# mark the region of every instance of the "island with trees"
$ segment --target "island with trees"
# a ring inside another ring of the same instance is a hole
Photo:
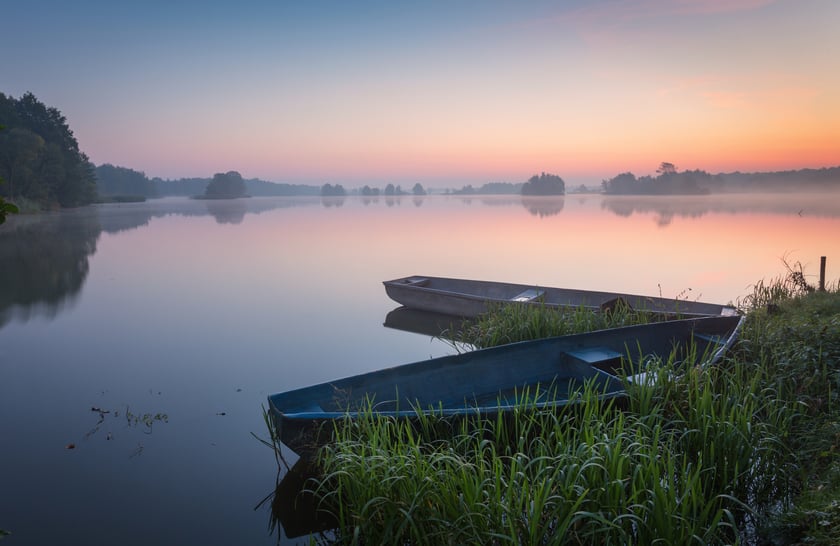
[[[203,197],[205,199],[234,199],[246,196],[246,187],[241,175],[235,171],[230,171],[226,173],[216,173],[206,188]]]
[[[565,195],[565,183],[561,177],[553,174],[542,173],[532,176],[528,181],[519,183],[499,182],[486,183],[476,189],[470,184],[464,186],[460,189],[445,192],[454,195],[520,195],[529,196],[552,195]]]
[[[532,176],[522,187],[521,192],[523,196],[561,195],[565,195],[565,183],[561,177],[553,174],[549,174],[542,172],[541,174]]]

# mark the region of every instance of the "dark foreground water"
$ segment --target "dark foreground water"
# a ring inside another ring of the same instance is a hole
[[[107,205],[40,216],[16,217],[0,227],[0,528],[13,532],[2,544],[293,544],[262,500],[274,493],[279,473],[272,453],[251,435],[266,436],[261,414],[268,394],[388,366],[451,353],[449,346],[428,336],[382,325],[396,304],[386,297],[380,281],[413,274],[459,277],[680,297],[725,303],[747,294],[752,283],[785,273],[782,259],[803,264],[811,282],[816,283],[820,256],[828,256],[828,279],[840,278],[840,195],[824,196],[709,196],[686,198],[610,198],[592,195],[524,200],[518,197],[463,198],[439,196],[369,201],[360,199],[260,198],[214,202],[168,199],[139,204]]]

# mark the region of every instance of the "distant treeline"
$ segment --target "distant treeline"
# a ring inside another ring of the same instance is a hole
[[[455,195],[471,195],[475,194],[488,195],[501,195],[512,194],[529,196],[548,195],[565,195],[565,183],[561,177],[556,175],[544,173],[532,176],[527,182],[521,183],[517,183],[497,182],[485,184],[476,189],[471,185],[465,185],[460,190],[446,191]]]
[[[382,191],[377,187],[371,187],[368,185],[363,186],[358,192],[362,197],[377,197],[380,195],[384,195],[388,197],[409,195],[420,196],[427,195],[428,193],[421,183],[415,183],[410,193],[403,190],[401,186],[388,183]],[[326,195],[324,192],[322,188],[322,195]],[[325,187],[329,187],[328,183]]]
[[[96,181],[100,196],[107,197],[134,195],[149,198],[171,196],[220,196],[232,191],[239,193],[239,188],[225,188],[219,193],[215,191],[219,184],[238,185],[238,181],[229,182],[225,179],[219,179],[219,175],[238,175],[235,170],[228,173],[219,173],[213,177],[203,178],[185,178],[170,180],[156,177],[149,179],[144,173],[128,168],[106,164],[96,167]],[[259,179],[244,179],[240,178],[244,184],[244,195],[263,196],[319,195],[321,189],[316,186],[267,182]],[[211,186],[215,178],[216,184]],[[207,194],[208,187],[212,191]]]
[[[657,170],[657,176],[647,176],[637,177],[629,172],[623,173],[602,182],[602,189],[605,194],[618,195],[696,195],[701,194],[770,191],[775,192],[795,192],[828,189],[840,189],[840,167],[817,169],[804,169],[778,172],[756,173],[723,173],[714,175],[702,170],[685,171],[679,172],[673,164],[664,161]]]
[[[0,181],[0,196],[29,209],[79,206],[99,200],[127,201],[164,196],[203,196],[207,198],[247,196],[334,196],[349,193],[339,184],[310,185],[277,183],[256,179],[243,180],[238,172],[218,173],[210,178],[150,179],[143,173],[129,168],[107,164],[95,166],[81,150],[65,118],[57,108],[45,106],[30,92],[17,99],[0,93]],[[656,176],[637,177],[628,171],[602,182],[602,191],[607,194],[656,195],[697,194],[758,191],[791,192],[840,189],[840,167],[761,173],[723,173],[714,175],[701,170],[679,172],[672,163],[661,163]],[[561,177],[543,172],[522,183],[494,182],[475,188],[469,184],[458,190],[446,190],[447,194],[465,195],[482,194],[565,195],[565,183]],[[389,183],[382,193],[387,196],[424,195],[428,192],[417,182],[409,193]],[[366,186],[357,192],[364,196],[379,196],[380,189]]]

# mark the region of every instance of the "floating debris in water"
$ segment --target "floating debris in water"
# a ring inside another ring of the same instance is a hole
[[[125,429],[140,428],[143,433],[148,435],[152,433],[152,427],[157,422],[168,423],[168,414],[162,413],[149,413],[137,414],[132,412],[129,406],[126,406],[124,411],[116,410],[108,410],[93,405],[89,410],[99,415],[97,421],[91,429],[84,436],[85,441],[86,440],[97,434],[106,422],[106,419],[109,423],[108,428],[112,428],[115,424],[123,423]],[[138,447],[131,452],[130,458],[140,455],[144,449],[143,445],[138,443]],[[115,439],[115,434],[110,430],[105,433],[105,440],[110,441]],[[72,450],[76,448],[76,443],[70,443],[64,447],[68,450]],[[114,421],[122,417],[125,420]],[[110,420],[109,416],[114,418]]]

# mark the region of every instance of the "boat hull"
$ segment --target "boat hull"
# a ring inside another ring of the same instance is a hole
[[[397,418],[415,418],[420,415],[454,416],[477,415],[493,416],[511,411],[522,399],[522,394],[528,392],[527,402],[537,407],[550,408],[561,407],[577,400],[577,392],[590,387],[604,400],[625,396],[624,383],[618,377],[629,360],[636,366],[645,359],[656,357],[677,364],[694,355],[693,365],[711,365],[717,362],[734,341],[743,317],[733,316],[670,321],[511,344],[411,363],[271,395],[269,405],[281,441],[298,453],[317,447],[330,435],[332,423],[339,419],[358,417],[362,412]]]
[[[579,308],[597,311],[609,309],[620,301],[636,310],[672,317],[686,318],[709,316],[728,316],[738,314],[734,308],[726,305],[612,292],[604,292],[533,286],[511,283],[423,276],[410,276],[383,282],[387,295],[393,300],[408,308],[469,318],[475,317],[505,304],[539,305],[550,308]]]

